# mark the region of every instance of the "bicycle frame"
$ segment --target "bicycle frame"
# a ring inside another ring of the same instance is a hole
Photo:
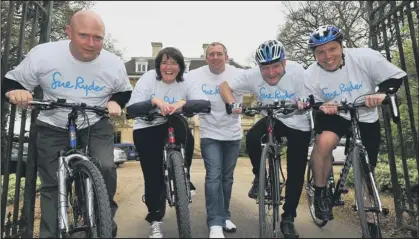
[[[91,160],[80,152],[76,151],[76,148],[78,144],[77,139],[77,127],[76,123],[77,115],[77,111],[74,107],[70,113],[67,126],[69,134],[69,151],[61,150],[59,156],[58,161],[59,165],[57,175],[59,186],[59,204],[61,219],[59,218],[60,225],[59,226],[61,230],[65,230],[67,234],[69,232],[68,217],[67,208],[68,210],[68,204],[67,195],[68,191],[67,186],[67,178],[72,176],[72,173],[68,166],[73,159]],[[94,227],[95,226],[94,213],[93,204],[94,206],[93,186],[89,178],[86,178],[84,183],[87,193],[87,208],[91,226]],[[88,146],[86,146],[86,155],[88,155]]]
[[[88,147],[87,145],[84,154],[77,150],[78,143],[77,140],[77,128],[76,121],[78,114],[78,108],[87,105],[83,104],[79,106],[75,105],[71,106],[65,104],[65,100],[58,99],[57,102],[52,102],[32,101],[28,103],[41,107],[39,109],[48,109],[43,107],[47,106],[56,107],[71,107],[72,111],[68,115],[67,127],[69,138],[69,145],[67,150],[60,150],[58,160],[57,178],[58,184],[58,197],[59,201],[58,203],[59,211],[58,209],[59,231],[69,233],[70,230],[68,222],[68,201],[67,196],[68,192],[67,185],[67,179],[72,176],[72,172],[69,166],[74,160],[86,160],[90,161]],[[95,226],[95,219],[93,204],[94,204],[93,185],[88,177],[84,182],[87,193],[86,197],[88,214],[91,228]],[[85,107],[91,109],[94,107]]]
[[[276,152],[272,152],[274,155],[274,160],[280,161],[280,150],[282,143],[281,139],[276,139],[273,132],[275,123],[273,115],[274,115],[274,110],[278,110],[278,114],[279,112],[285,113],[293,111],[296,107],[296,105],[285,105],[285,101],[281,101],[281,105],[278,100],[274,100],[273,105],[264,106],[260,107],[243,109],[245,114],[250,111],[255,111],[266,110],[267,112],[266,120],[267,126],[266,131],[267,129],[267,142],[265,143],[261,142],[262,152],[264,147],[268,144],[273,144]],[[282,170],[281,163],[279,162],[279,170],[280,175],[276,175],[279,177],[282,176],[282,180],[279,180],[279,190],[281,191],[285,184],[285,178]],[[273,203],[279,203],[283,198],[279,195],[277,196],[278,202]],[[272,160],[269,160],[270,167],[273,167],[274,164]],[[275,192],[279,194],[279,192]]]
[[[355,107],[350,107],[349,111],[351,118],[351,128],[349,136],[350,136],[349,152],[346,156],[345,162],[343,167],[340,173],[339,179],[335,186],[334,190],[332,192],[332,201],[334,206],[338,206],[343,204],[341,201],[341,194],[345,194],[349,191],[345,188],[345,183],[351,167],[352,167],[353,163],[350,151],[355,147],[358,147],[362,156],[358,158],[360,161],[359,163],[368,165],[369,171],[368,173],[373,191],[375,199],[378,203],[378,208],[379,212],[382,212],[381,202],[378,191],[375,184],[375,180],[373,175],[371,169],[369,162],[367,153],[365,147],[362,143],[359,130],[358,121],[356,117],[357,112]],[[333,169],[331,173],[333,175]]]
[[[175,200],[174,187],[171,183],[171,176],[169,175],[170,169],[169,171],[170,164],[168,155],[175,150],[180,150],[180,151],[184,160],[185,158],[185,149],[182,143],[179,147],[176,143],[175,136],[175,129],[171,125],[171,118],[172,117],[168,117],[168,124],[169,122],[167,141],[164,147],[163,154],[164,155],[163,159],[164,181],[165,181],[167,198],[170,207],[174,206],[176,202]],[[184,166],[185,179],[189,202],[190,204],[192,201],[188,177],[188,170]],[[177,116],[172,116],[173,118]]]

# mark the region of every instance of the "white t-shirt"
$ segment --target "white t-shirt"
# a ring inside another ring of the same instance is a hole
[[[182,99],[187,100],[198,100],[200,99],[207,100],[206,96],[201,90],[199,84],[193,84],[191,80],[186,79],[182,82],[175,82],[168,84],[162,81],[163,80],[157,81],[157,74],[155,70],[150,70],[140,77],[136,84],[132,93],[131,98],[127,104],[127,106],[137,103],[150,100],[154,98],[158,98],[162,99],[168,103],[172,104]],[[158,125],[162,124],[167,121],[162,118],[157,118],[150,122],[137,118],[134,125],[134,130]]]
[[[67,103],[86,103],[87,105],[104,107],[111,95],[118,92],[131,91],[132,87],[129,81],[123,61],[117,56],[103,49],[99,56],[94,60],[90,62],[82,62],[75,59],[71,53],[69,48],[70,40],[61,40],[63,41],[52,42],[41,44],[34,47],[17,67],[7,73],[5,77],[14,80],[18,82],[29,91],[33,91],[36,86],[40,85],[43,90],[43,99],[56,101],[58,98],[65,99]],[[41,111],[37,119],[48,124],[62,128],[66,128],[69,113],[71,109],[58,108],[58,109]],[[100,118],[95,112],[86,112],[89,119],[89,124],[92,125],[97,122]],[[87,127],[87,123],[84,118],[80,113],[76,122],[78,128],[83,128]]]
[[[271,86],[263,80],[259,67],[252,68],[247,70],[238,76],[227,81],[233,92],[242,93],[252,93],[256,94],[258,101],[264,104],[272,104],[275,99],[280,101],[284,100],[287,102],[296,102],[297,98],[307,98],[307,94],[305,94],[303,85],[304,79],[304,68],[299,63],[287,60],[285,69],[286,73],[281,79],[276,86]],[[298,110],[293,113],[287,115],[279,114],[275,114],[274,117],[279,120],[287,126],[293,129],[304,131],[310,131],[311,129],[308,112],[304,111],[300,111]]]
[[[308,95],[312,94],[317,102],[330,102],[334,101],[339,103],[344,96],[348,101],[353,103],[356,98],[362,95],[375,92],[376,86],[387,79],[394,78],[400,78],[405,77],[406,73],[394,65],[381,55],[379,52],[369,48],[344,48],[343,51],[345,55],[345,64],[342,68],[332,72],[325,71],[316,63],[311,64],[305,72],[305,89]],[[372,123],[378,120],[378,115],[377,108],[367,108],[363,107],[358,110],[360,122]],[[350,113],[339,113],[340,116],[350,121]],[[356,103],[360,103],[364,101],[366,97],[361,97],[357,99]]]
[[[219,140],[238,140],[242,138],[241,122],[239,114],[227,114],[225,104],[221,97],[219,90],[219,85],[224,81],[235,77],[245,70],[226,64],[226,68],[224,72],[218,75],[212,73],[207,65],[198,68],[187,73],[185,77],[190,80],[199,87],[202,92],[207,95],[208,99],[211,103],[211,110],[210,114],[200,114],[200,138],[209,138]],[[242,102],[242,95],[234,95],[236,102]]]

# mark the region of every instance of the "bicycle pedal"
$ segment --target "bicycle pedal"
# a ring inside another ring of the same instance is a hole
[[[335,200],[334,206],[344,206],[345,204],[346,203],[342,200],[337,200],[336,202]]]
[[[382,211],[383,215],[386,216],[389,214],[389,209],[388,208],[384,208],[383,206]]]

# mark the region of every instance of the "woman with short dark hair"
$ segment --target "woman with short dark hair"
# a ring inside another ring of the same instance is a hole
[[[199,99],[207,100],[206,96],[197,85],[192,84],[189,80],[184,80],[183,76],[185,69],[185,64],[183,54],[177,49],[172,47],[168,47],[161,50],[158,54],[155,60],[155,69],[150,70],[140,77],[134,89],[127,107],[127,113],[133,112],[144,106],[150,109],[157,107],[162,115],[167,115],[182,109],[187,100],[192,100]],[[150,122],[137,118],[134,125],[133,139],[139,156],[144,178],[145,192],[145,203],[148,209],[148,214],[145,219],[151,224],[151,232],[150,237],[155,238],[163,237],[161,229],[161,222],[165,213],[166,202],[165,187],[162,168],[163,158],[163,151],[168,129],[168,123],[161,118],[157,118]],[[175,128],[175,134],[176,142],[184,143],[186,138],[185,157],[185,166],[189,169],[191,164],[194,148],[194,139],[185,117],[180,117],[171,119],[171,126]],[[190,188],[193,192],[196,188],[190,182]]]

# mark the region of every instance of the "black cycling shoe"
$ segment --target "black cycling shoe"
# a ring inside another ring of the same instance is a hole
[[[321,220],[328,221],[333,220],[332,205],[330,197],[328,194],[328,190],[322,190],[321,195],[319,196],[314,195],[314,203],[313,201],[315,212],[315,216],[316,218]]]
[[[256,199],[257,199],[258,195],[259,185],[259,177],[257,176],[255,176],[255,178],[253,182],[251,183],[253,184],[251,188],[248,193],[249,198]]]
[[[280,223],[280,227],[281,231],[284,235],[285,238],[299,238],[299,235],[295,228],[294,223],[294,218],[290,216],[286,216],[284,217],[283,217]]]

